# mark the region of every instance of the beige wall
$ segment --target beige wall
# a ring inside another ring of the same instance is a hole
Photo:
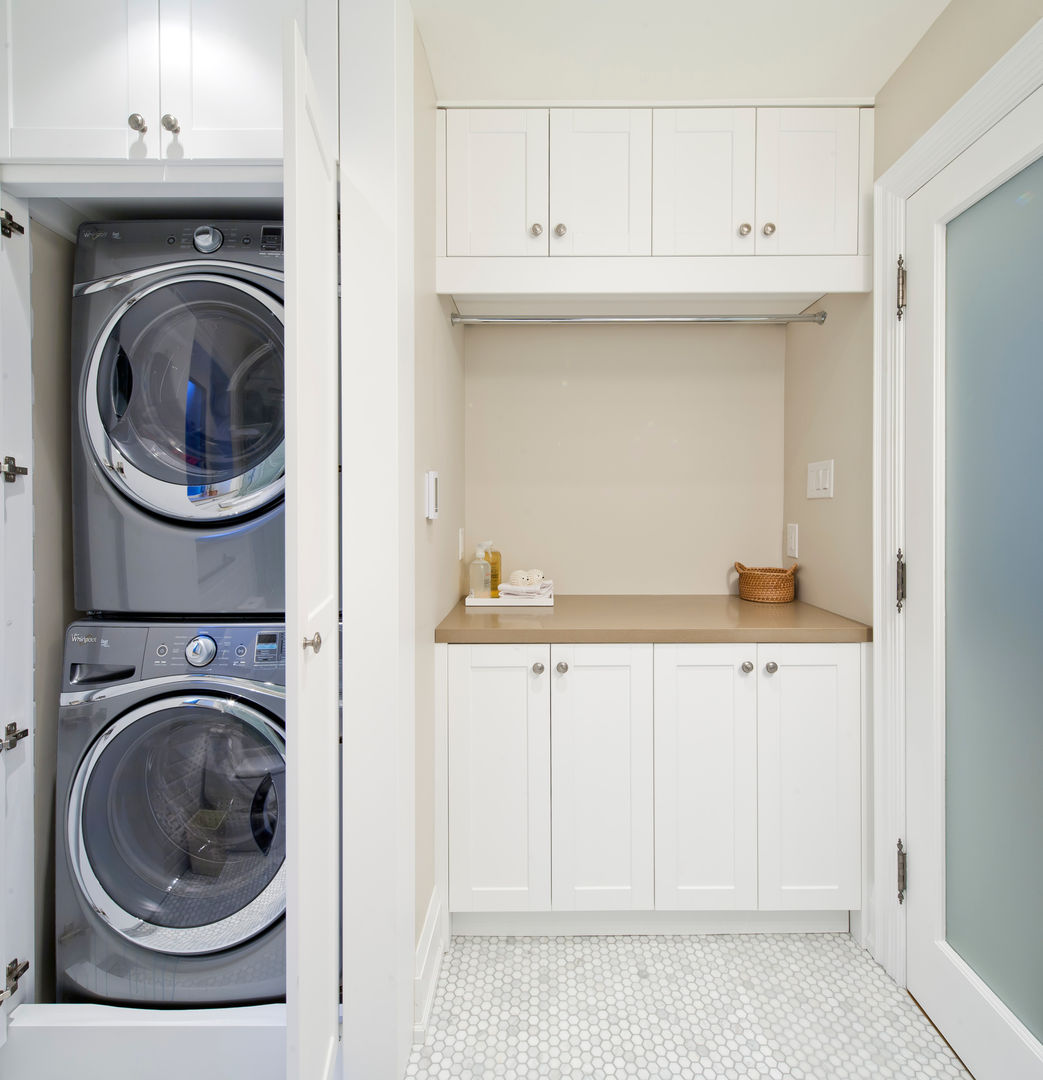
[[[463,330],[449,328],[449,301],[435,295],[434,274],[435,204],[435,94],[424,48],[418,33],[414,35],[416,270],[415,352],[416,550],[416,723],[415,746],[416,782],[416,932],[419,937],[434,885],[434,629],[460,596],[461,571],[458,556],[458,531],[464,521],[463,393]],[[424,519],[423,473],[432,468],[440,475],[440,515],[435,522]]]
[[[560,593],[723,593],[733,588],[733,562],[776,565],[781,555],[784,331],[777,327],[575,327],[469,328],[466,337],[467,546],[472,557],[475,543],[491,537],[503,553],[505,571],[536,566],[553,578]]]
[[[73,245],[35,222],[31,226],[32,262],[31,278],[34,470],[34,597],[36,744],[36,943],[37,1001],[54,1001],[54,791],[58,701],[65,626],[75,618],[72,595],[70,459],[69,348]]]
[[[875,175],[880,176],[1043,16],[1043,0],[952,0],[905,60],[876,95],[875,132]]]

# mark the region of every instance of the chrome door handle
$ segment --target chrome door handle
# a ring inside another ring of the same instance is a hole
[[[565,224],[562,223],[557,225],[554,230],[555,234],[559,237],[565,236],[567,232],[567,228]]]
[[[543,662],[537,662],[532,665],[532,672],[537,675],[541,675],[545,669]]]
[[[563,674],[567,673],[569,669],[569,665],[564,661],[559,661],[556,666],[556,669],[559,674]]]
[[[133,130],[141,134],[147,133],[148,127],[144,117],[139,113],[133,113],[127,118],[128,126]]]
[[[776,225],[771,222],[767,222],[763,227],[762,231],[765,236],[769,237],[773,235],[776,231]]]
[[[777,672],[778,668],[778,664],[773,661],[769,661],[765,666],[765,671],[769,674],[773,674]]]
[[[173,134],[179,134],[181,130],[179,122],[177,117],[168,113],[162,116],[161,121],[163,127],[169,132]]]
[[[752,661],[747,660],[743,662],[741,666],[741,670],[746,674],[751,673],[754,669],[754,665]]]
[[[321,650],[322,642],[321,634],[317,632],[310,639],[306,637],[303,640],[302,648],[305,649],[312,648],[317,655]]]
[[[738,228],[738,235],[741,237],[746,237],[752,232],[752,226],[748,223],[742,223]]]
[[[535,237],[539,237],[543,231],[543,226],[539,223],[533,223],[530,229],[531,234]]]

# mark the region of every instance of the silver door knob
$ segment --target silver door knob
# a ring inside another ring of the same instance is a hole
[[[556,668],[557,672],[561,674],[565,674],[570,669],[567,663],[563,661],[557,662]]]
[[[776,673],[778,669],[778,665],[775,661],[770,661],[765,665],[765,669],[767,673],[772,674]]]
[[[539,223],[533,223],[530,229],[531,234],[535,237],[539,237],[543,231],[543,226]]]
[[[567,228],[565,224],[562,223],[557,225],[554,230],[555,234],[559,237],[565,236],[567,232]]]
[[[142,134],[146,133],[148,129],[145,119],[140,113],[133,113],[127,118],[128,126],[133,130]]]
[[[179,122],[177,117],[169,113],[163,115],[161,119],[162,127],[173,134],[179,134],[181,130]]]
[[[317,632],[310,639],[306,637],[303,640],[302,648],[305,649],[312,648],[317,655],[320,652],[322,644],[321,634]]]
[[[752,226],[748,223],[742,223],[738,228],[738,235],[741,237],[747,237],[752,231]]]
[[[747,660],[742,663],[741,668],[742,671],[747,674],[751,673],[754,669],[754,665],[752,661]]]
[[[537,662],[532,665],[532,672],[537,675],[541,675],[545,669],[543,662]]]
[[[764,235],[769,237],[773,235],[776,231],[776,225],[771,222],[767,222],[763,227],[762,231]]]

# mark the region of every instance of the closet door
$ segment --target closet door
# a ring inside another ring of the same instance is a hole
[[[752,108],[727,109],[697,108],[689,109],[657,109],[653,111],[653,254],[657,256],[686,255],[750,255],[754,253],[756,130],[756,110]]]
[[[651,255],[652,113],[650,109],[554,109],[550,110],[550,255]]]
[[[4,0],[0,5],[0,33],[6,37],[0,55],[5,126],[0,134],[0,155],[14,158],[148,159],[160,156],[158,0],[93,0],[89,3],[71,3],[66,0]],[[132,130],[127,118],[138,115],[147,131]]]
[[[859,178],[859,108],[761,108],[757,110],[757,219],[755,229],[757,254],[800,255],[853,255],[857,253]]]
[[[338,421],[339,378],[337,172],[336,145],[330,145],[300,36],[295,26],[284,55],[285,103],[285,167],[284,176],[285,262],[286,624],[288,837],[287,842],[287,1080],[326,1080],[333,1075],[338,1039],[340,893],[339,676],[339,536]]]
[[[599,645],[556,645],[551,648],[552,714],[552,905],[554,910],[647,910],[653,907],[653,790],[652,645],[603,644]]]
[[[545,256],[548,252],[548,111],[544,109],[451,109],[447,111],[446,189],[447,193],[447,254],[451,256]]]

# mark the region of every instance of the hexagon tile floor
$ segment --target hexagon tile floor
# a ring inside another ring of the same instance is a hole
[[[425,1042],[415,1047],[405,1075],[416,1080],[840,1080],[969,1080],[969,1075],[912,1001],[849,936],[836,934],[549,937],[455,937],[446,955]]]

